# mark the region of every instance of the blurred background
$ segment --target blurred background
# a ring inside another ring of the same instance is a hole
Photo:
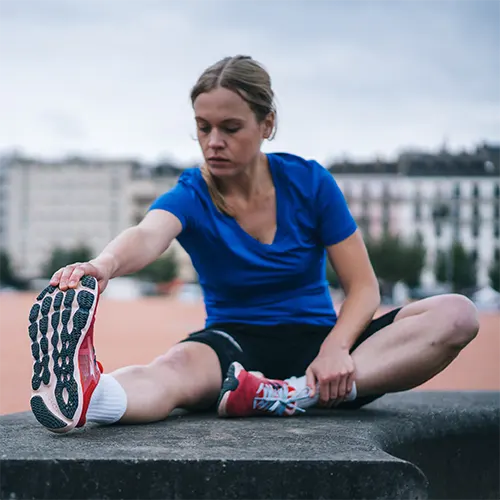
[[[0,414],[29,409],[31,366],[27,318],[32,301],[54,271],[69,263],[91,259],[118,233],[141,220],[153,199],[174,186],[184,168],[200,165],[201,155],[197,144],[189,91],[205,68],[226,55],[247,54],[258,60],[270,71],[278,105],[278,135],[263,150],[284,151],[320,161],[336,178],[364,235],[383,295],[381,312],[410,301],[447,292],[464,293],[476,303],[481,313],[481,333],[450,368],[419,389],[500,389],[500,3],[496,1],[298,1],[55,0],[1,0],[0,5],[0,102],[3,116],[0,125]],[[190,332],[203,326],[205,316],[200,288],[189,258],[176,241],[163,257],[136,275],[113,280],[104,294],[97,320],[96,350],[107,371],[128,364],[146,363]],[[344,297],[330,266],[326,273],[337,308]]]

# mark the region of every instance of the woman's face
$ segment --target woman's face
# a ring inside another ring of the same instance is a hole
[[[272,116],[258,124],[255,115],[245,100],[236,93],[224,88],[218,88],[209,92],[201,94],[196,98],[193,105],[197,127],[197,136],[206,164],[213,175],[219,177],[231,177],[239,174],[257,159],[263,139],[269,137],[272,129]]]

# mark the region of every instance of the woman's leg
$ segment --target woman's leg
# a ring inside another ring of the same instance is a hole
[[[228,365],[236,356],[228,334],[211,336],[208,332],[200,331],[195,342],[193,335],[147,365],[130,367],[119,370],[110,375],[101,375],[101,367],[97,361],[93,342],[95,316],[99,297],[97,280],[89,275],[80,280],[76,288],[63,291],[53,286],[48,286],[41,292],[30,310],[28,332],[31,342],[31,351],[33,359],[32,393],[30,404],[35,418],[48,429],[57,433],[65,433],[88,422],[113,423],[119,420],[126,422],[150,422],[164,418],[176,407],[205,407],[215,402],[222,383],[222,366]]]
[[[110,374],[123,388],[126,394],[127,402],[126,410],[120,422],[125,423],[141,423],[157,421],[166,418],[174,408],[201,408],[208,407],[215,403],[220,392],[222,381],[222,374],[218,356],[212,348],[204,344],[196,342],[185,342],[176,345],[147,365],[140,365],[125,367],[115,371]]]
[[[470,300],[461,295],[446,295],[422,300],[404,307],[397,313],[392,323],[371,334],[372,330],[381,327],[378,323],[393,320],[382,317],[361,335],[359,344],[352,353],[356,370],[355,380],[356,390],[338,407],[343,408],[357,408],[388,392],[397,392],[413,388],[428,380],[445,368],[477,334],[479,327],[476,308]],[[225,381],[219,414],[223,416],[243,416],[267,413],[290,415],[315,405],[318,396],[309,399],[306,394],[307,382],[305,376],[289,378],[284,382],[255,377],[240,365],[232,365],[229,378]],[[302,359],[300,371],[315,357],[324,338],[317,345],[310,343],[311,351]]]
[[[478,333],[479,325],[477,310],[473,303],[462,295],[444,295],[429,298],[407,305],[400,310],[392,324],[380,330],[359,345],[352,354],[355,365],[358,396],[364,396],[402,391],[413,388],[425,382],[443,370]]]

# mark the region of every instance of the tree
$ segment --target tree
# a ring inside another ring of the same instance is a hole
[[[420,283],[420,279],[422,271],[425,265],[426,251],[423,241],[423,237],[419,234],[417,235],[412,243],[406,246],[406,253],[405,257],[406,263],[402,280],[409,288],[416,288]]]
[[[15,279],[14,273],[12,269],[9,255],[4,250],[0,250],[0,283],[9,286],[13,286]]]
[[[393,235],[386,233],[378,240],[368,239],[366,244],[369,255],[377,277],[387,283],[394,284],[399,281],[402,281],[410,287],[417,287],[420,281],[420,277],[425,261],[426,251],[420,234],[411,242],[406,242],[397,235]]]
[[[76,247],[72,249],[65,249],[57,247],[53,250],[50,257],[43,267],[43,277],[50,277],[59,269],[73,263],[80,262],[87,262],[93,258],[92,251],[89,247],[83,246]]]
[[[494,259],[489,269],[489,276],[491,287],[495,289],[496,291],[500,292],[500,259]]]
[[[378,279],[390,286],[401,280],[410,287],[417,287],[420,281],[420,277],[425,261],[426,252],[421,235],[417,235],[413,241],[407,243],[398,236],[388,234],[384,234],[384,236],[378,240],[370,239],[365,240],[369,256]],[[329,262],[327,262],[326,273],[329,284],[333,287],[339,287],[339,282],[338,277]]]
[[[178,264],[173,252],[168,252],[165,256],[161,257],[135,274],[138,277],[155,283],[166,282],[170,282],[178,276]]]
[[[460,242],[454,242],[451,248],[448,252],[439,251],[437,257],[435,267],[436,280],[441,283],[447,283],[451,278],[451,284],[454,291],[459,291],[476,286],[477,278],[476,264],[471,254],[468,253]]]

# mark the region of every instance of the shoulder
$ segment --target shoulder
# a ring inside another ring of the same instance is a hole
[[[200,197],[202,190],[200,181],[202,177],[198,168],[189,168],[182,172],[174,186],[157,198],[150,207],[151,210],[157,208],[171,211],[180,210],[185,214],[192,212],[197,206],[196,202]]]
[[[200,168],[196,167],[188,168],[183,171],[177,180],[176,185],[171,189],[192,200],[196,199],[200,200],[205,198],[206,186]]]
[[[201,170],[197,167],[191,167],[193,168],[188,168],[183,171],[179,177],[178,184],[187,187],[198,187],[202,180]]]
[[[306,159],[302,157],[288,153],[280,153],[272,153],[268,155],[269,161],[273,163],[280,175],[285,178],[288,182],[295,183],[302,187],[308,186],[313,190],[318,189],[319,185],[326,179],[332,179],[332,174],[317,161],[313,159]]]

